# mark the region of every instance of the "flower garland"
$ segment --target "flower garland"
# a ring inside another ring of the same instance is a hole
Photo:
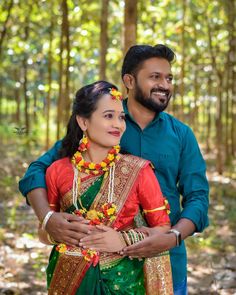
[[[115,219],[116,213],[116,205],[112,203],[106,203],[101,206],[100,210],[98,210],[92,209],[88,211],[85,208],[77,210],[74,212],[76,215],[81,216],[88,220],[90,220],[89,224],[92,225],[96,225],[105,224],[109,221],[113,221]]]
[[[71,161],[74,165],[74,169],[73,192],[73,203],[76,209],[74,212],[75,215],[81,216],[90,221],[89,224],[92,225],[106,224],[110,221],[114,220],[116,216],[116,212],[117,208],[115,204],[113,204],[113,197],[115,170],[115,162],[119,160],[119,156],[120,146],[116,145],[109,151],[107,156],[101,163],[97,164],[90,162],[86,162],[83,157],[80,151],[77,151],[72,158]],[[87,210],[83,206],[80,198],[78,199],[79,182],[78,171],[83,172],[87,174],[96,175],[106,173],[109,171],[109,183],[108,198],[108,202],[104,203],[99,210],[91,209]],[[86,261],[92,262],[95,267],[99,260],[99,252],[89,249],[82,249],[81,253]],[[61,243],[56,246],[56,250],[60,253],[65,253],[66,251],[70,251],[74,247]],[[78,208],[77,204],[77,200],[79,201],[81,209]]]
[[[88,211],[82,206],[83,209],[75,210],[74,213],[75,214],[79,216],[83,216],[85,219],[90,220],[89,224],[92,225],[106,224],[109,221],[111,221],[115,219],[116,213],[116,206],[112,203],[106,203],[102,205],[102,207],[98,211],[94,209],[92,209]],[[85,249],[81,250],[81,252],[85,260],[89,262],[92,261],[94,267],[95,266],[96,266],[99,261],[99,252],[89,249]],[[65,253],[66,251],[70,251],[74,247],[61,243],[56,246],[56,250],[60,253]]]
[[[116,145],[109,151],[107,157],[101,162],[97,164],[93,162],[91,162],[85,161],[80,151],[77,151],[73,156],[71,160],[71,161],[79,171],[88,174],[93,175],[97,175],[102,174],[109,170],[109,168],[113,166],[115,162],[119,160],[120,156],[118,155],[120,150],[120,146]]]

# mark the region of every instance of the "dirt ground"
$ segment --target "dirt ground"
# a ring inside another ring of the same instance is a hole
[[[50,248],[39,243],[36,235],[37,221],[31,208],[25,204],[24,200],[20,195],[17,188],[17,183],[22,175],[29,162],[35,157],[34,155],[28,156],[21,153],[13,154],[14,149],[5,149],[1,146],[0,151],[0,196],[1,200],[0,205],[0,294],[11,295],[42,295],[46,294],[45,269]],[[236,294],[236,251],[235,214],[231,219],[228,214],[233,214],[236,202],[235,198],[236,186],[234,181],[218,178],[211,171],[209,176],[214,193],[220,190],[224,196],[216,199],[212,197],[210,211],[211,224],[204,234],[200,234],[189,238],[187,243],[189,256],[188,269],[188,276],[189,294]],[[235,197],[233,198],[227,195],[228,190],[234,191],[230,194]]]

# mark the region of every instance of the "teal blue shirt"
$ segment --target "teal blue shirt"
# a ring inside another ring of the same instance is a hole
[[[173,226],[181,218],[186,218],[191,220],[196,226],[196,231],[201,232],[208,224],[208,191],[209,193],[208,183],[205,174],[206,170],[206,166],[197,143],[195,136],[189,127],[168,114],[163,112],[158,115],[142,130],[129,113],[127,107],[127,102],[124,100],[124,108],[126,115],[126,121],[127,127],[121,141],[122,152],[132,154],[150,160],[153,164],[155,168],[155,174],[160,184],[163,194],[168,200],[170,204],[171,210],[170,218]],[[21,180],[19,184],[20,191],[26,196],[28,192],[36,188],[46,188],[45,179],[45,171],[50,164],[57,159],[57,152],[61,145],[59,140],[53,148],[30,165],[25,175]],[[171,260],[174,284],[183,281],[187,274],[187,259],[185,246],[183,241],[182,245],[171,250]]]

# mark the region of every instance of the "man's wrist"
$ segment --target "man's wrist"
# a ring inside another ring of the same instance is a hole
[[[175,247],[179,247],[180,246],[182,241],[181,237],[181,233],[177,230],[176,229],[172,229],[168,231],[168,234],[172,234],[172,236],[175,236]]]

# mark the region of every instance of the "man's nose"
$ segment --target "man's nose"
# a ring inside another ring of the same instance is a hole
[[[158,82],[158,86],[159,88],[168,89],[170,88],[170,86],[166,78],[160,78]]]

